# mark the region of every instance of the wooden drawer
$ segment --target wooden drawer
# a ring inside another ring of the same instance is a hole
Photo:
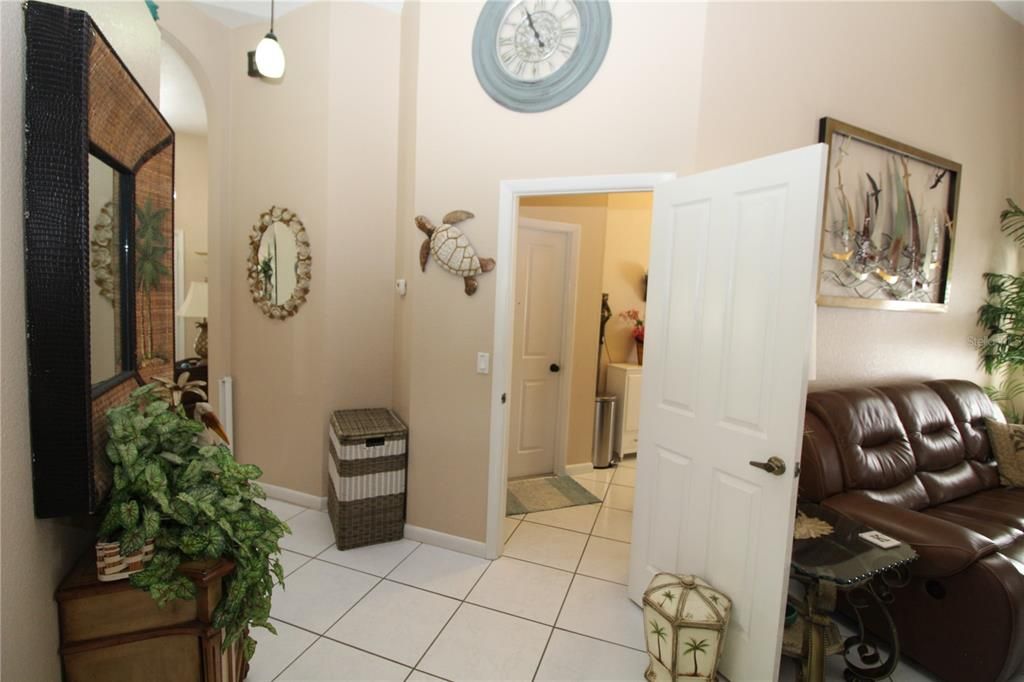
[[[111,680],[123,681],[164,679],[184,682],[203,681],[201,648],[197,634],[172,634],[142,640],[108,644],[104,646],[65,651],[63,656],[65,675],[67,682]]]
[[[175,600],[162,608],[145,592],[132,587],[129,581],[101,582],[96,578],[95,556],[91,548],[61,584],[56,594],[61,628],[61,652],[66,682],[95,682],[103,680],[161,682],[237,682],[243,679],[246,667],[239,642],[226,651],[221,646],[222,632],[211,626],[212,614],[222,596],[222,581],[235,567],[227,560],[185,563],[179,570],[196,584],[196,598],[189,600]]]

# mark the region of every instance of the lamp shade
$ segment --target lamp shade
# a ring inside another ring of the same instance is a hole
[[[204,318],[208,317],[208,286],[207,282],[202,282],[192,281],[190,285],[186,298],[178,310],[177,316],[187,318]]]
[[[256,66],[260,74],[267,78],[280,78],[284,75],[286,61],[284,53],[274,33],[270,32],[258,43],[255,53]]]

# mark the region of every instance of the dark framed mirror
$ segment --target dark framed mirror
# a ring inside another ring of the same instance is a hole
[[[173,186],[174,132],[86,12],[32,1],[25,4],[26,64],[25,132],[25,256],[30,408],[35,512],[40,518],[95,512],[112,484],[106,456],[106,410],[124,401],[135,387],[155,376],[173,376]]]

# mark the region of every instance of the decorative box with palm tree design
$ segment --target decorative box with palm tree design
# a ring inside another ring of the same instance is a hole
[[[660,573],[654,576],[643,596],[645,636],[650,662],[644,677],[650,682],[674,682],[678,680],[715,680],[731,611],[731,600],[698,577]]]

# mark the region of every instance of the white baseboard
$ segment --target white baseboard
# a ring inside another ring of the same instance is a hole
[[[404,528],[404,536],[408,539],[443,548],[483,558],[488,558],[486,554],[486,543],[429,529],[406,524]],[[266,483],[260,483],[269,498],[275,499],[311,509],[322,511],[326,510],[326,497],[321,497]]]
[[[566,475],[573,476],[593,472],[593,466],[589,463],[581,463],[579,464],[566,465],[565,469],[566,471]]]
[[[307,508],[322,511],[326,510],[327,506],[327,496],[321,497],[275,485],[259,482],[260,486],[264,489],[268,497]]]
[[[485,543],[428,529],[406,524],[404,530],[404,536],[408,539],[482,558],[487,558]]]

